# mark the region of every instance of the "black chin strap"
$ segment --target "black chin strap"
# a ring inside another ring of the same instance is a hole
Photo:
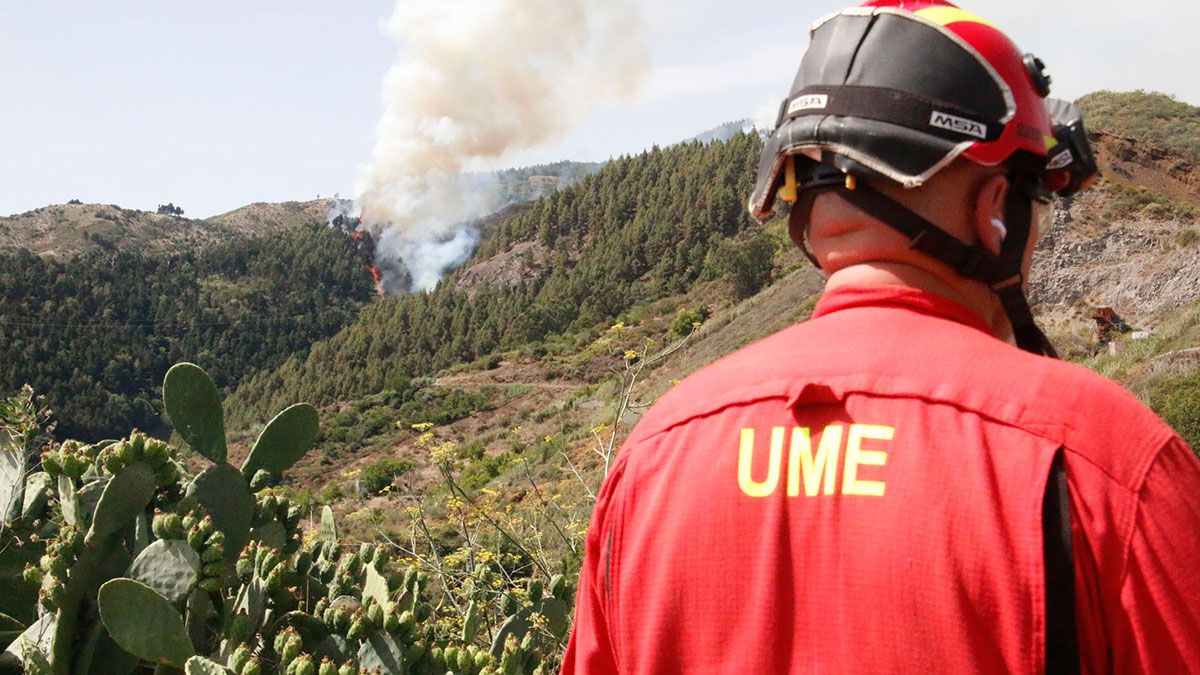
[[[916,213],[863,182],[848,184],[847,175],[834,166],[819,165],[805,181],[795,208],[809,210],[817,193],[834,191],[864,212],[909,238],[911,248],[947,264],[962,276],[984,282],[996,293],[1011,324],[1018,347],[1035,354],[1058,358],[1057,352],[1035,322],[1022,286],[1021,262],[1032,228],[1032,202],[1037,179],[1020,175],[1010,175],[1005,207],[1005,221],[1009,232],[997,257],[978,245],[965,244]],[[806,247],[802,247],[811,260],[816,261]]]

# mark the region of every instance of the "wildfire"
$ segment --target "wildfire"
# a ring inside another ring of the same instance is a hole
[[[381,275],[377,267],[373,265],[368,265],[367,267],[371,274],[374,281],[377,294],[382,298],[385,298],[385,294]],[[358,235],[358,232],[354,233]]]
[[[355,230],[350,235],[353,241],[361,241],[363,235],[361,230]]]

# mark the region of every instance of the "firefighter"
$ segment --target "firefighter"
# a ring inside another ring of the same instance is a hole
[[[1032,318],[1024,292],[1034,244],[1050,225],[1051,200],[1087,187],[1097,169],[1077,109],[1048,99],[1050,80],[1042,65],[985,20],[939,0],[876,0],[820,20],[764,151],[750,210],[761,220],[790,203],[789,232],[829,279],[812,318],[734,353],[695,374],[663,396],[632,432],[604,484],[590,525],[574,622],[564,673],[1188,672],[1200,667],[1200,462],[1178,435],[1123,389],[1085,369],[1060,361]]]

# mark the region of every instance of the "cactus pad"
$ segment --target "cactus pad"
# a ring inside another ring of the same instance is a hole
[[[91,522],[98,503],[110,479],[107,475],[96,480],[86,483],[75,493],[74,506],[74,525],[82,530],[86,528]]]
[[[14,655],[23,661],[24,655],[23,645],[28,644],[34,645],[44,653],[49,653],[55,629],[55,614],[45,614],[21,633],[12,643],[7,646],[6,652]]]
[[[287,533],[283,525],[278,522],[271,522],[256,528],[251,532],[250,539],[259,541],[271,548],[282,550],[285,546],[287,542]]]
[[[7,523],[19,515],[22,504],[22,489],[25,476],[25,460],[23,454],[5,442],[0,444],[0,521]]]
[[[175,428],[192,449],[215,463],[223,463],[227,456],[225,433],[220,395],[211,379],[203,369],[191,363],[181,363],[172,367],[165,376],[163,386],[163,398],[166,410]]]
[[[263,429],[242,467],[243,474],[250,478],[259,470],[266,470],[277,475],[288,469],[310,449],[319,431],[318,414],[314,407],[306,403],[299,403],[288,408],[281,412]]]
[[[249,538],[250,525],[254,514],[255,502],[243,475],[228,464],[216,464],[201,472],[189,485],[185,494],[200,503],[211,517],[217,529],[225,534],[225,556],[227,560],[235,560]]]
[[[322,508],[321,518],[317,538],[319,541],[337,544],[337,535],[336,524],[334,514],[330,506],[327,505]]]
[[[123,469],[111,479],[105,487],[97,504],[87,539],[89,545],[99,541],[119,531],[130,523],[149,503],[155,491],[155,482],[152,468],[143,463],[136,462]]]
[[[179,606],[198,582],[202,565],[200,557],[184,540],[158,540],[149,545],[133,562],[129,569],[129,577],[144,584],[164,597],[174,605]]]
[[[188,659],[195,653],[187,634],[183,618],[167,599],[138,581],[122,578],[109,581],[102,586],[98,595],[99,610],[103,624],[115,641],[127,652],[158,664],[182,668]]]
[[[48,501],[48,494],[51,481],[49,474],[42,472],[38,472],[29,476],[25,482],[22,512],[23,518],[30,521],[40,518],[43,514]]]
[[[395,641],[392,636],[382,631],[377,631],[366,636],[361,645],[357,655],[361,669],[386,673],[404,673],[404,648]]]
[[[192,656],[185,664],[184,669],[185,675],[226,675],[229,671],[222,666],[201,656]]]
[[[60,474],[57,478],[58,499],[63,518],[67,525],[76,526],[78,525],[76,513],[77,509],[76,491],[74,482],[70,477]]]
[[[365,565],[365,581],[362,596],[364,602],[369,598],[374,598],[377,603],[385,610],[389,610],[391,606],[389,599],[389,591],[387,581],[376,569],[374,565]]]

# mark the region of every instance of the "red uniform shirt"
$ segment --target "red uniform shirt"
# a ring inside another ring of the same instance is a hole
[[[1025,353],[992,337],[977,317],[965,308],[933,294],[895,287],[835,290],[822,297],[812,320],[779,332],[702,370],[666,394],[632,432],[603,487],[591,524],[564,673],[725,673],[1042,672],[1045,649],[1042,502],[1051,460],[1062,447],[1070,491],[1080,651],[1084,672],[1183,672],[1200,668],[1200,463],[1179,436],[1121,388],[1078,366]]]

